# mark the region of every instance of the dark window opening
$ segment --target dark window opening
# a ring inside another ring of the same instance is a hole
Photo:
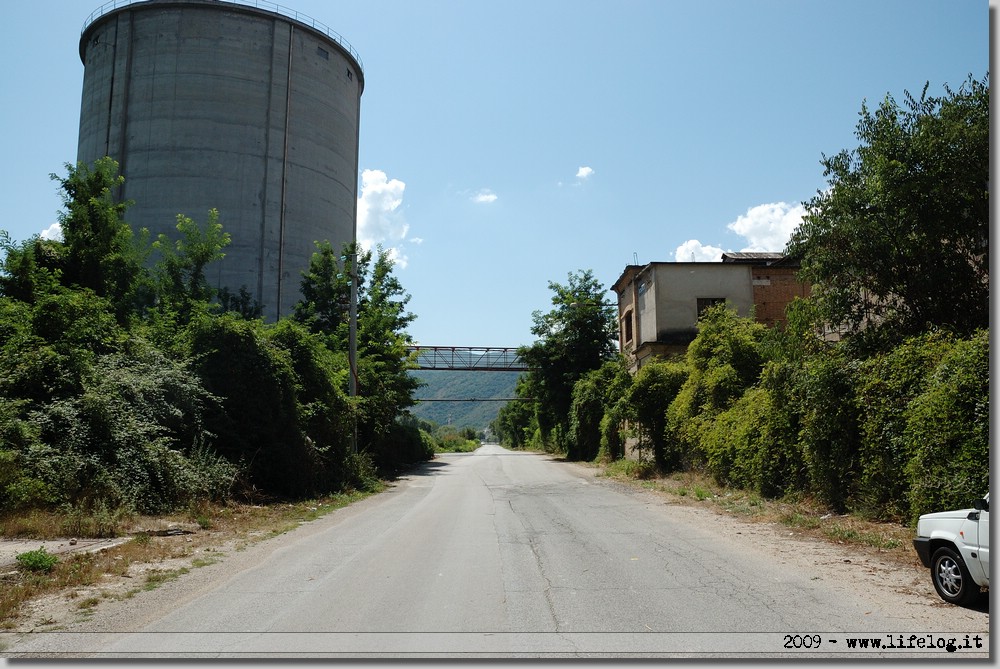
[[[329,59],[329,55],[328,51],[327,51],[321,47],[317,47],[317,54],[321,57],[328,60]]]
[[[718,304],[724,304],[727,300],[724,298],[697,298],[697,312],[699,319],[707,309]]]

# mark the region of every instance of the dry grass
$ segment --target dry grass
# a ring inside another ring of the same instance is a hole
[[[62,593],[72,599],[79,588],[95,588],[108,577],[127,577],[141,565],[144,579],[124,594],[104,593],[105,597],[130,597],[140,590],[150,590],[189,571],[219,561],[210,552],[225,544],[241,550],[258,541],[279,535],[375,493],[350,492],[305,502],[264,505],[199,503],[181,513],[155,517],[124,514],[62,514],[38,511],[0,518],[0,533],[3,537],[45,540],[74,536],[79,538],[132,537],[127,541],[99,552],[64,554],[49,572],[43,573],[21,569],[0,575],[0,629],[13,629],[26,603],[41,596]],[[190,568],[160,569],[155,566],[179,558],[191,558]],[[101,599],[91,595],[76,605],[82,612],[90,611]],[[169,527],[186,533],[180,536],[164,533]]]
[[[748,521],[779,525],[793,529],[797,535],[873,550],[902,564],[920,565],[912,545],[913,529],[904,525],[869,520],[850,514],[836,514],[813,499],[802,497],[789,497],[777,500],[764,498],[753,492],[719,485],[709,477],[693,472],[677,473],[667,476],[651,476],[635,477],[615,466],[599,467],[601,475],[668,496],[672,502],[705,507],[723,513],[735,515]]]

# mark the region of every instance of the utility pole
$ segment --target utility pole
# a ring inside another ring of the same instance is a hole
[[[349,369],[348,392],[349,398],[354,398],[358,395],[357,370],[357,321],[358,299],[358,276],[356,264],[358,256],[355,246],[350,254],[339,256],[343,266],[343,272],[337,274],[338,278],[348,277],[349,283],[349,302],[347,306],[349,318],[349,339],[348,343]],[[351,453],[355,455],[358,451],[357,416],[352,401],[352,428],[350,440]],[[341,302],[341,307],[345,306]]]
[[[355,398],[357,394],[357,315],[358,299],[357,250],[355,247],[349,257],[351,266],[348,276],[350,280],[349,327],[349,360],[350,374],[348,391],[350,398]],[[355,455],[358,451],[357,416],[356,411],[352,410],[352,418],[351,453]]]

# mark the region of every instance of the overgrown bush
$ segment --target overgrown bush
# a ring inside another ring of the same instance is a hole
[[[905,435],[910,404],[925,388],[932,372],[953,344],[952,338],[940,332],[932,332],[908,340],[893,350],[864,361],[859,370],[857,391],[861,413],[859,462],[860,478],[855,508],[871,517],[900,521],[906,519],[910,512],[910,476],[907,472],[907,465],[916,452],[915,443]]]
[[[221,400],[207,412],[206,418],[213,427],[215,448],[225,459],[242,467],[245,477],[240,482],[244,493],[283,497],[297,495],[314,487],[314,461],[306,445],[306,437],[298,421],[296,395],[297,380],[290,353],[269,341],[263,322],[245,320],[230,312],[220,316],[195,318],[187,330],[188,354],[194,361],[194,368],[208,391]]]
[[[461,430],[451,425],[440,426],[435,429],[429,425],[430,431],[423,426],[419,427],[423,436],[429,439],[435,451],[450,452],[472,452],[481,445],[474,428],[462,428]],[[404,424],[408,424],[400,420]]]
[[[680,463],[681,455],[675,440],[667,440],[667,409],[676,398],[689,377],[689,370],[683,362],[675,361],[654,360],[649,362],[638,370],[626,395],[626,401],[631,408],[631,418],[634,422],[638,448],[641,452],[648,449],[657,467],[666,472],[675,469]]]
[[[537,427],[536,411],[533,402],[517,400],[506,403],[499,411],[497,417],[492,424],[493,430],[503,445],[517,449],[525,448],[531,441],[532,436]],[[517,378],[514,395],[518,398],[534,398],[534,388],[531,380],[525,374]]]
[[[699,333],[688,349],[686,358],[689,375],[668,408],[666,429],[667,447],[678,454],[675,466],[697,466],[704,461],[705,455],[701,442],[716,415],[727,409],[750,387],[756,383],[765,360],[762,351],[767,328],[751,319],[739,317],[733,310],[725,305],[717,305],[705,310],[699,321]]]
[[[396,471],[406,466],[433,458],[435,451],[435,440],[430,434],[411,424],[404,424],[396,422],[392,427],[387,435],[371,443],[363,444],[363,448],[372,458],[379,471],[390,472]]]
[[[80,393],[98,355],[120,351],[128,339],[127,333],[116,322],[109,302],[88,291],[60,291],[39,297],[37,303],[30,305],[5,298],[0,298],[0,349],[0,395],[39,403]]]
[[[925,512],[971,506],[972,501],[983,496],[988,491],[990,451],[989,430],[989,346],[988,331],[982,330],[969,339],[960,340],[945,354],[928,379],[924,390],[907,406],[904,438],[912,444],[913,454],[906,468],[910,478],[910,509],[911,519]]]
[[[101,503],[128,508],[143,513],[165,512],[198,497],[221,498],[227,494],[236,470],[231,466],[223,466],[204,446],[209,437],[203,419],[204,406],[214,400],[187,369],[152,350],[144,350],[136,356],[110,355],[98,358],[81,394],[47,403],[30,413],[31,422],[39,427],[39,440],[21,453],[23,467],[60,494],[53,502],[89,505]]]
[[[337,490],[348,483],[350,476],[346,462],[349,451],[353,427],[354,411],[345,392],[349,370],[346,357],[327,348],[321,336],[311,333],[304,326],[285,318],[268,330],[268,338],[272,343],[288,353],[295,376],[295,422],[305,436],[306,455],[311,460],[314,477],[310,485],[302,488],[301,495],[322,494]]]
[[[858,458],[859,442],[859,411],[855,394],[856,381],[852,363],[837,349],[831,349],[827,352],[815,355],[805,361],[797,376],[795,385],[801,423],[799,436],[804,460],[809,473],[811,489],[826,503],[838,510],[846,510],[848,501],[856,490],[859,470]]]
[[[573,386],[570,408],[567,459],[591,461],[598,457],[601,450],[603,429],[602,424],[605,415],[631,384],[623,359],[617,358],[604,363],[600,368],[585,373]]]
[[[766,386],[758,386],[748,390],[732,407],[717,416],[702,438],[702,446],[706,454],[706,465],[709,471],[719,482],[755,491],[766,497],[778,497],[798,489],[801,484],[802,457],[788,421],[788,417]]]

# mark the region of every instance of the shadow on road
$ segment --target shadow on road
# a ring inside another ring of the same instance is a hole
[[[417,463],[406,469],[400,469],[395,471],[389,480],[394,482],[404,478],[419,476],[433,476],[441,473],[441,470],[449,466],[450,463],[438,460],[428,461]]]

